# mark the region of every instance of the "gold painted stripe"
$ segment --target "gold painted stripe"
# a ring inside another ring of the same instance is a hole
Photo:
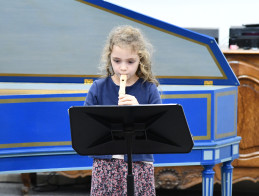
[[[183,79],[223,79],[223,77],[218,76],[220,77],[205,76],[156,76],[156,78],[166,78],[164,79],[168,78]]]
[[[216,137],[214,138],[218,139],[230,136],[234,136],[236,132],[237,131],[235,131],[226,133],[221,134],[217,134],[216,132]]]
[[[0,73],[0,76],[12,76],[27,77],[86,77],[84,78],[94,77],[92,78],[101,77],[98,75],[75,75],[71,74],[73,75],[69,74],[71,75],[65,74],[27,74],[11,73]]]
[[[82,93],[86,93],[89,91],[87,90],[49,90],[43,89],[45,90],[26,89],[0,89],[0,95],[18,95],[37,94],[71,94]]]
[[[161,98],[165,99],[176,98],[207,98],[209,97],[207,96],[211,94],[163,94],[162,93]]]
[[[206,136],[194,136],[193,139],[196,140],[210,140],[211,138],[211,94],[177,94],[171,95],[173,94],[167,94],[169,95],[163,94],[165,95],[161,95],[162,100],[163,99],[178,98],[206,98],[207,100],[207,129]]]
[[[61,142],[36,142],[24,143],[20,143],[4,144],[0,144],[0,149],[6,148],[10,148],[25,147],[31,147],[48,146],[59,146],[68,145],[72,145],[71,141],[65,141]]]
[[[209,46],[207,45],[206,44],[207,49],[211,55],[218,68],[223,76],[224,77],[220,77],[223,79],[227,79],[227,77],[225,73],[219,63],[214,54],[211,50]]]
[[[74,101],[85,101],[85,97],[61,97],[59,98],[29,98],[13,99],[0,99],[0,103],[22,103],[39,102],[57,102]]]
[[[0,76],[6,76],[19,77],[23,76],[24,77],[73,77],[94,78],[99,78],[102,76],[100,75],[65,75],[43,74],[25,74],[11,73],[1,74],[0,72]],[[156,78],[160,78],[165,79],[169,78],[170,79],[204,79],[226,79],[226,77],[218,76],[156,76]],[[221,70],[222,70],[220,66],[219,68]],[[224,75],[224,72],[222,71],[223,72],[222,75]]]
[[[203,43],[193,39],[189,38],[183,36],[172,32],[158,27],[156,26],[151,25],[135,19],[128,16],[123,15],[113,11],[107,9],[96,5],[82,0],[75,0],[77,1],[88,5],[96,8],[107,12],[118,16],[135,22],[143,25],[157,30],[163,32],[177,37],[183,39],[200,45],[205,46],[211,55],[215,63],[220,71],[222,75],[223,76],[218,78],[223,79],[227,79],[227,77],[220,65],[218,61],[208,45],[208,44]]]

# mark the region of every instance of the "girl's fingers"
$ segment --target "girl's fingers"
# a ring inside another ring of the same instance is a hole
[[[123,95],[119,96],[118,106],[119,105],[137,105],[139,104],[137,100],[134,96],[129,95],[125,94],[127,95]]]

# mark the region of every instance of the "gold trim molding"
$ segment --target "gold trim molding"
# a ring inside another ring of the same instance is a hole
[[[237,91],[233,90],[234,91],[230,91],[224,92],[216,93],[215,106],[215,123],[214,127],[215,133],[215,139],[218,139],[230,136],[235,136],[233,135],[237,134]],[[218,134],[217,131],[218,133],[217,126],[217,111],[218,113],[217,109],[218,97],[222,96],[226,96],[227,95],[233,95],[235,96],[234,109],[235,107],[234,116],[234,130],[230,132],[226,133]]]
[[[161,95],[162,100],[163,99],[178,98],[206,98],[207,100],[207,127],[206,136],[193,136],[193,139],[196,140],[210,140],[211,138],[211,94],[174,94],[176,95],[169,94],[171,95],[163,94],[165,95]]]
[[[6,148],[10,148],[27,147],[37,147],[54,146],[63,146],[70,145],[68,146],[72,145],[71,141],[62,141],[60,142],[38,142],[22,143],[18,143],[4,144],[0,144],[0,149]]]

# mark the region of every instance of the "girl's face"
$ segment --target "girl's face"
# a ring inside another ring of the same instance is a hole
[[[111,63],[115,74],[113,77],[113,78],[115,81],[115,83],[119,84],[120,79],[120,75],[127,75],[127,83],[125,83],[129,86],[133,84],[137,81],[138,77],[136,74],[136,72],[138,68],[140,60],[139,56],[138,56],[137,52],[133,52],[130,47],[124,47],[122,48],[116,45],[114,45],[111,54]]]

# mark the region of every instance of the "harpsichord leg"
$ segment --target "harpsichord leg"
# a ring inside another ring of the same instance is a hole
[[[228,162],[224,162],[221,168],[221,190],[222,196],[232,196],[232,182],[233,166],[231,164],[232,161],[226,161]]]
[[[203,165],[204,169],[202,173],[202,196],[213,196],[214,177],[215,172],[214,171],[213,169],[214,165]]]

